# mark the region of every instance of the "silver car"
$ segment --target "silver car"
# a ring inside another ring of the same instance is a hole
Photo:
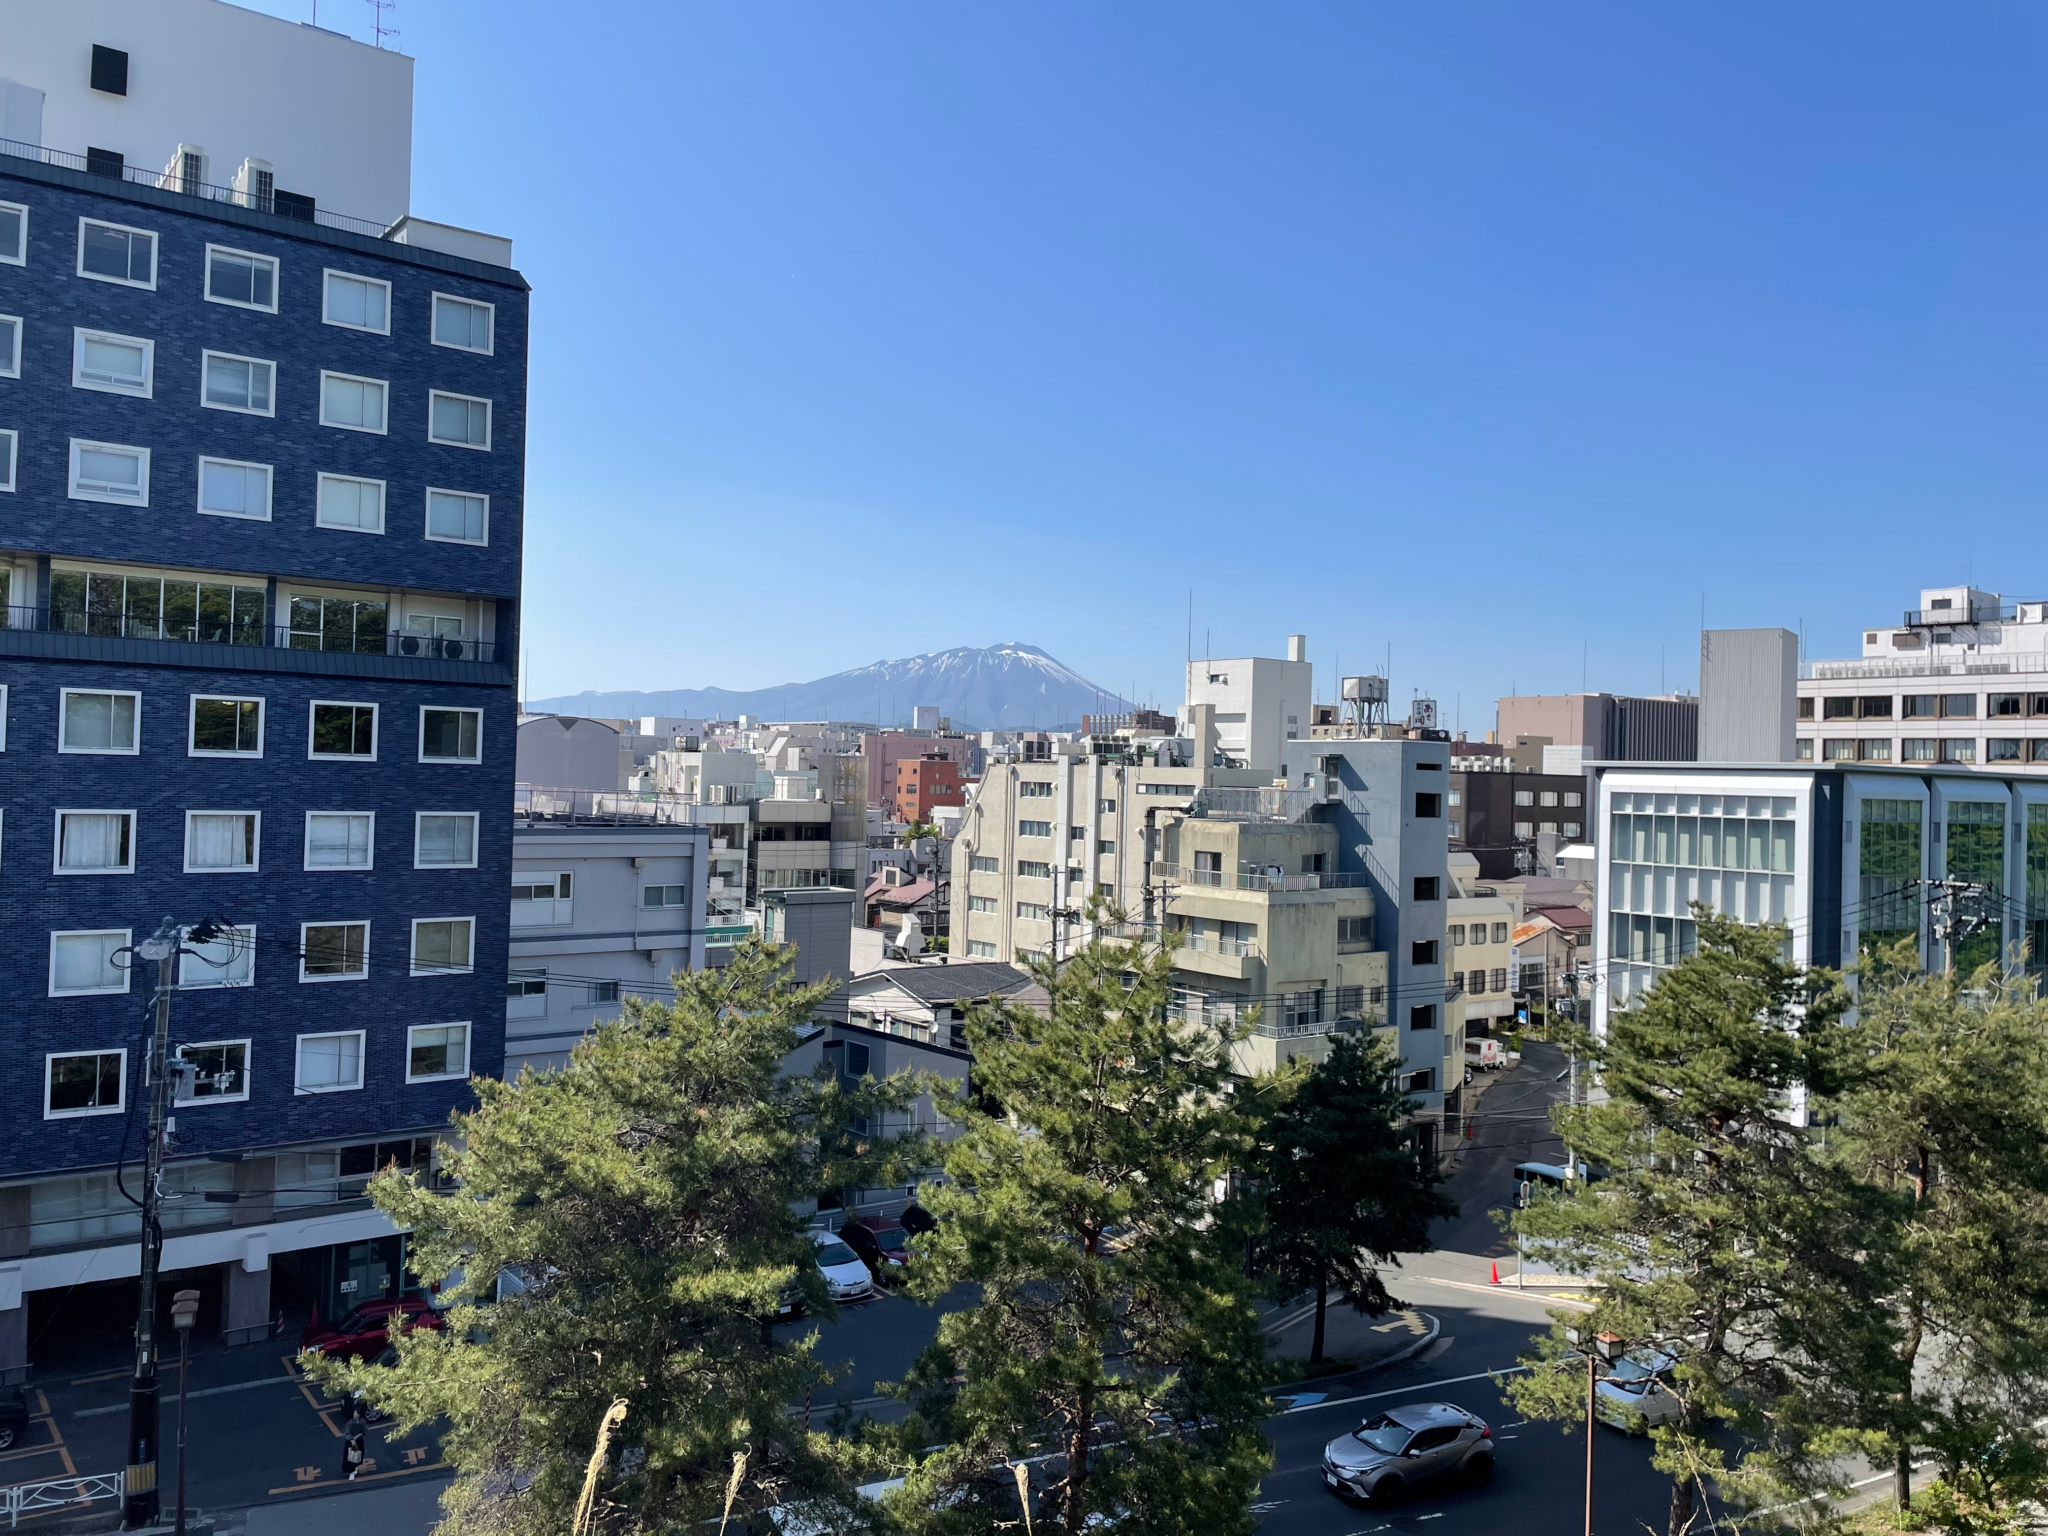
[[[1684,1412],[1680,1400],[1671,1389],[1671,1370],[1677,1362],[1671,1354],[1655,1351],[1633,1351],[1614,1363],[1597,1383],[1595,1415],[1603,1422],[1631,1433],[1643,1433],[1655,1426],[1678,1422]]]
[[[1447,1402],[1402,1405],[1366,1419],[1352,1432],[1328,1443],[1323,1456],[1323,1474],[1326,1485],[1338,1493],[1382,1503],[1395,1503],[1417,1484],[1448,1473],[1476,1483],[1493,1473],[1495,1452],[1490,1429],[1483,1420]]]

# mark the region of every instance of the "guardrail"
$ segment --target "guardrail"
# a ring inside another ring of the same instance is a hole
[[[1289,873],[1270,867],[1264,872],[1239,872],[1193,868],[1155,862],[1148,866],[1150,881],[1199,888],[1264,892],[1296,892],[1367,887],[1370,881],[1364,872],[1327,872]]]
[[[89,638],[323,651],[490,664],[496,660],[496,644],[470,638],[374,628],[341,637],[346,643],[329,643],[329,635],[283,626],[267,627],[260,621],[203,613],[196,594],[210,583],[196,579],[166,584],[186,590],[170,594],[171,602],[154,597],[148,610],[124,613],[88,607],[9,605],[0,608],[0,629],[29,633],[65,634]]]
[[[125,1470],[111,1474],[78,1476],[48,1481],[0,1487],[0,1512],[7,1515],[9,1529],[15,1529],[23,1517],[43,1514],[62,1509],[84,1507],[107,1499],[119,1504],[125,1497]]]

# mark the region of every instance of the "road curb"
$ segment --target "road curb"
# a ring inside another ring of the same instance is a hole
[[[1384,1369],[1408,1361],[1429,1348],[1441,1334],[1441,1321],[1432,1314],[1416,1309],[1403,1309],[1414,1311],[1429,1323],[1426,1332],[1390,1355],[1340,1374],[1317,1378],[1306,1378],[1301,1381],[1269,1389],[1268,1395],[1277,1403],[1284,1398],[1314,1392],[1326,1395],[1345,1390]]]

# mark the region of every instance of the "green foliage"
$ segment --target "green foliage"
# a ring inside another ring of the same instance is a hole
[[[979,1095],[943,1159],[952,1184],[929,1194],[939,1230],[917,1242],[911,1289],[927,1301],[966,1281],[980,1285],[979,1305],[943,1317],[936,1342],[901,1386],[914,1410],[898,1441],[914,1468],[891,1513],[916,1533],[980,1532],[1021,1519],[1010,1464],[1042,1454],[1035,1530],[1078,1533],[1095,1513],[1115,1518],[1117,1531],[1152,1536],[1228,1536],[1254,1528],[1249,1506],[1270,1458],[1263,1435],[1262,1344],[1237,1248],[1217,1221],[1212,1191],[1242,1152],[1239,1122],[1225,1093],[1233,1038],[1171,1018],[1171,953],[1096,938],[1059,971],[1038,968],[1050,1012],[997,1001],[971,1010],[967,1025]]]
[[[831,1309],[792,1204],[830,1184],[896,1182],[908,1176],[924,1150],[915,1138],[882,1144],[851,1129],[905,1104],[929,1084],[906,1078],[845,1089],[829,1076],[782,1076],[779,1066],[827,988],[794,989],[784,981],[792,952],[749,940],[726,968],[678,976],[674,1005],[628,1001],[622,1021],[599,1027],[561,1071],[476,1083],[479,1107],[456,1118],[458,1193],[436,1194],[394,1169],[372,1182],[372,1199],[412,1236],[415,1267],[422,1276],[464,1275],[447,1331],[404,1335],[396,1367],[315,1365],[330,1388],[359,1390],[408,1428],[442,1417],[450,1424],[442,1451],[459,1473],[444,1502],[447,1536],[559,1536],[568,1529],[603,1415],[615,1398],[628,1405],[597,1483],[595,1532],[672,1532],[719,1519],[736,1453],[747,1455],[734,1517],[801,1496],[843,1511],[840,1530],[864,1529],[874,1509],[848,1491],[857,1470],[849,1445],[793,1424],[785,1409],[826,1379],[806,1340],[778,1341],[768,1325],[788,1292],[827,1316]],[[502,1269],[529,1282],[522,1294],[494,1297]]]
[[[1283,1297],[1313,1291],[1317,1304],[1309,1364],[1322,1362],[1328,1291],[1334,1288],[1364,1315],[1378,1316],[1398,1304],[1389,1296],[1377,1267],[1400,1254],[1428,1251],[1430,1221],[1455,1215],[1458,1207],[1441,1192],[1441,1176],[1432,1161],[1420,1156],[1401,1126],[1415,1104],[1398,1089],[1398,1064],[1385,1043],[1374,1034],[1337,1035],[1329,1056],[1306,1073],[1291,1072],[1260,1080],[1240,1094],[1254,1142],[1246,1165],[1251,1181],[1244,1198],[1255,1266]]]
[[[1819,1111],[1830,1122],[1829,1151],[1835,1162],[1891,1201],[1888,1306],[1899,1332],[1895,1353],[1864,1384],[1860,1421],[1887,1435],[1894,1467],[1909,1467],[1918,1444],[2028,1443],[2030,1421],[2048,1410],[2048,1008],[2002,982],[1994,967],[1973,976],[1920,974],[1911,940],[1867,959],[1848,1048],[1861,1068]],[[1973,1500],[1995,1511],[2002,1482],[1971,1479],[1959,1452],[1944,1496],[1958,1511]]]
[[[1585,1042],[1608,1098],[1555,1113],[1559,1130],[1575,1157],[1611,1169],[1611,1176],[1518,1212],[1514,1223],[1530,1253],[1602,1282],[1594,1311],[1575,1325],[1673,1356],[1682,1420],[1654,1431],[1654,1463],[1671,1478],[1670,1536],[1688,1529],[1704,1484],[1753,1509],[1837,1487],[1842,1453],[1861,1444],[1852,1409],[1859,1386],[1896,1345],[1896,1332],[1884,1308],[1886,1205],[1843,1171],[1785,1111],[1796,1095],[1839,1092],[1846,1062],[1840,1019],[1849,999],[1837,977],[1792,966],[1782,928],[1750,929],[1696,907],[1699,947],[1633,1007],[1610,1014],[1605,1041]],[[1573,1425],[1584,1422],[1585,1361],[1565,1344],[1561,1322],[1508,1387],[1523,1412]],[[1737,1452],[1717,1424],[1739,1431]]]
[[[1942,1468],[1942,1478],[1921,1496],[1919,1514],[1946,1536],[2025,1536],[2039,1528],[2030,1511],[2048,1497],[2048,1446],[2035,1426],[2017,1421],[2009,1406],[1965,1401],[1950,1404],[1927,1418],[1925,1432]]]

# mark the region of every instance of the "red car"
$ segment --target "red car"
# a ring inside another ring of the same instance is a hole
[[[300,1350],[314,1350],[327,1357],[361,1358],[378,1355],[386,1347],[395,1316],[403,1319],[405,1327],[443,1329],[446,1321],[425,1296],[363,1302],[333,1325],[315,1320],[300,1334]]]

